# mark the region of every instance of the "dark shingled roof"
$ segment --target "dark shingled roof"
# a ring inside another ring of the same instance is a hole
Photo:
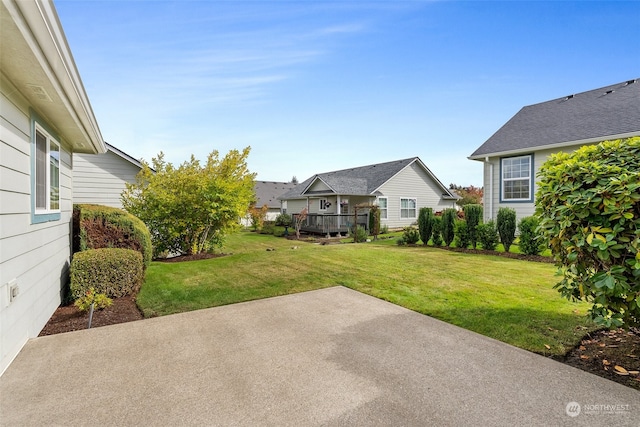
[[[406,159],[323,173],[317,174],[309,178],[286,193],[281,195],[278,199],[291,199],[302,198],[312,194],[368,195],[372,195],[377,189],[402,170],[414,162],[419,162],[438,185],[442,186],[443,194],[447,197],[454,197],[422,162],[418,157],[411,157]],[[305,191],[318,179],[322,181],[332,190],[324,191]]]
[[[622,135],[635,134],[640,135],[640,80],[635,79],[598,89],[571,95],[541,103],[524,107],[470,156],[471,159],[478,159],[486,156],[505,153],[533,151],[558,144],[585,143],[592,142]]]
[[[280,203],[278,199],[278,196],[295,187],[295,183],[287,182],[256,181],[254,184],[254,189],[257,201],[255,206],[261,207],[266,204],[270,208],[280,208]]]

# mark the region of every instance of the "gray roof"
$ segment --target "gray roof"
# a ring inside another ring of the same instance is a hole
[[[417,156],[405,159],[329,172],[314,175],[296,186],[291,190],[281,195],[278,199],[292,199],[303,198],[312,194],[320,194],[361,195],[372,195],[385,183],[405,168],[417,161],[443,190],[443,195],[447,198],[456,198],[433,174]],[[306,191],[317,180],[321,180],[332,190],[324,191]]]
[[[296,185],[290,182],[255,181],[254,185],[254,189],[257,201],[256,206],[260,207],[266,204],[270,208],[280,208],[280,203],[277,197],[285,192],[290,190]]]
[[[584,144],[612,138],[617,138],[640,134],[640,81],[634,79],[628,81],[589,91],[566,96],[550,101],[524,107],[471,155],[470,159],[479,159],[486,156],[521,152],[534,151],[555,146]]]

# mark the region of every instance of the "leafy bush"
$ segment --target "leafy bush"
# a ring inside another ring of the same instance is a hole
[[[455,235],[454,240],[456,247],[461,248],[468,248],[471,243],[471,238],[468,225],[465,220],[457,220],[454,227],[455,229]]]
[[[497,227],[500,238],[506,252],[508,252],[515,239],[516,225],[516,213],[514,209],[502,207],[498,210],[497,219]]]
[[[250,150],[247,146],[243,151],[231,150],[222,159],[215,150],[209,154],[206,163],[201,164],[194,156],[177,167],[165,161],[163,153],[152,159],[153,170],[145,163],[136,177],[136,183],[126,183],[126,188],[122,195],[122,202],[125,209],[140,218],[150,230],[156,254],[164,252],[183,254],[206,253],[211,249],[222,245],[225,237],[228,233],[240,227],[239,218],[245,217],[251,201],[255,198],[254,187],[255,174],[249,172],[246,161]]]
[[[133,215],[121,209],[106,206],[85,204],[78,204],[73,206],[73,220],[74,252],[84,251],[88,249],[113,248],[133,249],[142,252],[145,269],[151,262],[153,251],[149,230],[143,222]]]
[[[538,175],[540,180],[536,197],[536,213],[540,219],[540,230],[548,241],[563,278],[555,287],[566,298],[593,302],[589,313],[596,323],[608,327],[625,325],[632,326],[640,324],[640,137],[604,142],[597,145],[585,146],[570,154],[560,153],[551,156],[541,167]]]
[[[420,235],[418,230],[413,227],[406,227],[404,228],[403,237],[404,241],[408,244],[416,244],[420,239]]]
[[[478,237],[477,234],[477,226],[481,223],[483,214],[483,209],[482,205],[478,204],[468,204],[463,207],[467,230],[469,237],[470,243],[475,250],[477,246]]]
[[[455,233],[455,222],[457,215],[456,209],[448,208],[443,211],[442,218],[442,235],[444,242],[446,246],[450,246],[454,239]]]
[[[388,225],[385,224],[381,226],[380,230],[380,234],[388,234],[389,230]]]
[[[86,294],[77,299],[73,304],[81,311],[88,311],[93,303],[95,309],[101,310],[108,307],[112,305],[113,301],[108,297],[104,294],[100,293],[96,293],[95,289],[92,286],[86,293]]]
[[[432,237],[432,241],[434,246],[441,246],[443,241],[442,238],[442,217],[440,216],[435,216],[434,219]]]
[[[420,234],[420,238],[424,244],[422,245],[427,245],[433,233],[433,221],[434,217],[432,208],[422,207],[419,212],[418,221],[419,230]]]
[[[269,209],[267,204],[265,204],[259,208],[255,205],[251,205],[248,211],[248,214],[250,218],[251,225],[254,231],[257,231],[263,228],[267,215]]]
[[[107,295],[109,297],[121,297],[138,291],[144,276],[142,253],[130,249],[110,248],[102,248],[100,249],[91,249],[76,253],[73,257],[70,270],[71,282],[71,290],[73,298],[79,298],[85,295],[93,288],[94,292]]]
[[[498,232],[494,221],[492,220],[486,223],[478,225],[477,230],[479,243],[481,244],[483,249],[488,250],[495,250],[498,244],[499,240]]]
[[[518,225],[520,233],[519,238],[519,245],[521,252],[522,252],[528,255],[537,255],[542,251],[544,243],[541,236],[538,232],[537,229],[539,222],[538,218],[534,216],[529,216],[521,219]]]
[[[355,228],[355,234],[353,228],[352,229],[349,236],[353,238],[355,243],[366,242],[366,241],[368,237],[368,232],[363,226],[359,225]]]
[[[285,213],[281,213],[276,217],[275,221],[275,225],[278,226],[289,227],[292,225],[293,221],[291,216]]]
[[[398,246],[402,246],[406,245],[406,242],[404,238],[403,237],[399,237],[396,241],[396,243]]]

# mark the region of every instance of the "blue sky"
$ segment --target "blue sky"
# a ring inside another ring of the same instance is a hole
[[[222,154],[251,145],[249,167],[259,180],[289,181],[293,175],[301,181],[317,173],[410,157],[419,156],[443,183],[482,186],[482,164],[466,158],[523,106],[640,77],[640,2],[598,1],[567,2],[401,1],[101,1],[55,0],[56,8],[105,140],[131,155],[149,161],[161,151],[175,165],[194,155],[203,161],[214,148]]]

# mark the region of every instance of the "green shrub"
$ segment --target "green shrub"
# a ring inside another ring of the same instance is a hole
[[[456,247],[461,248],[468,248],[471,243],[471,237],[468,225],[465,220],[457,220],[455,223],[455,235],[454,240]]]
[[[434,216],[433,230],[432,235],[432,241],[434,246],[441,246],[443,241],[442,238],[442,217],[440,216]]]
[[[258,230],[258,233],[261,234],[267,234],[274,235],[275,231],[275,225],[274,227],[273,223],[267,223],[265,222],[260,230]]]
[[[95,289],[91,287],[86,294],[77,299],[73,304],[81,311],[88,311],[93,303],[95,309],[101,310],[108,307],[112,305],[113,301],[108,297],[104,294],[100,293],[96,293]]]
[[[540,219],[540,230],[549,243],[563,279],[555,286],[565,298],[593,302],[589,313],[595,322],[606,327],[619,326],[635,326],[640,324],[640,136],[627,139],[603,142],[596,145],[584,146],[572,153],[559,153],[551,156],[541,167],[538,175],[540,179],[536,196],[536,213]]]
[[[434,217],[432,208],[424,207],[419,210],[418,222],[420,237],[424,245],[427,245],[433,233],[433,221]]]
[[[455,221],[457,217],[457,210],[453,208],[449,208],[444,210],[442,216],[442,237],[446,246],[450,246],[454,239],[455,233]]]
[[[397,237],[396,243],[398,246],[402,246],[406,245],[406,242],[404,238],[403,237],[399,237],[398,239]]]
[[[534,216],[529,216],[521,219],[518,226],[520,232],[519,239],[519,247],[521,252],[528,255],[537,255],[542,251],[544,243],[541,236],[538,232],[537,229],[539,222],[538,218]]]
[[[483,214],[483,209],[482,205],[478,204],[468,204],[463,207],[464,216],[466,223],[467,231],[469,238],[471,246],[476,249],[478,240],[477,229],[478,225],[481,223]]]
[[[150,264],[153,254],[153,250],[149,230],[143,222],[133,215],[121,209],[106,206],[81,204],[74,205],[73,216],[74,252],[84,251],[88,249],[109,248],[120,248],[131,249],[142,252],[145,268]]]
[[[380,234],[388,234],[389,230],[388,225],[384,224],[385,225],[381,225],[380,232]]]
[[[282,213],[277,216],[275,220],[275,224],[276,226],[289,227],[291,226],[293,221],[291,216],[285,213]]]
[[[352,230],[349,236],[353,238],[355,243],[359,243],[364,242],[368,239],[368,232],[363,226],[359,225],[355,228],[355,234],[352,228]]]
[[[375,205],[370,208],[369,214],[369,226],[370,234],[376,237],[380,234],[381,227],[380,222],[380,209]]]
[[[91,249],[74,254],[70,270],[71,281],[70,285],[73,298],[79,298],[85,295],[93,288],[95,292],[112,297],[120,297],[137,292],[143,280],[144,272],[142,254],[136,250],[116,248],[103,248],[99,249]]]
[[[404,241],[408,244],[415,244],[420,240],[420,236],[419,232],[416,228],[412,227],[406,227],[404,228],[403,237]]]
[[[494,221],[492,220],[486,223],[478,225],[477,230],[478,240],[484,250],[495,250],[498,244],[499,240],[498,232]]]
[[[506,252],[508,252],[515,239],[516,225],[516,213],[514,209],[502,207],[498,210],[497,219],[497,227],[500,238]]]

